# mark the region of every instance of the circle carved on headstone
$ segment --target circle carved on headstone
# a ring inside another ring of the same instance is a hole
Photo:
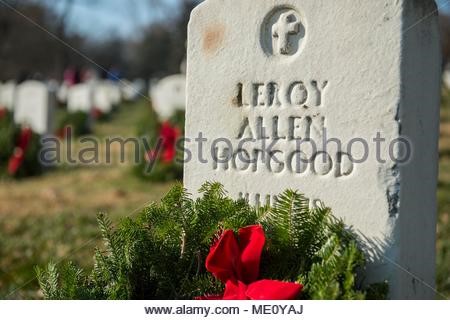
[[[281,7],[277,7],[270,11],[264,20],[261,30],[261,45],[267,56],[293,56],[300,52],[305,36],[305,27],[300,15],[296,10],[290,7],[283,6]]]

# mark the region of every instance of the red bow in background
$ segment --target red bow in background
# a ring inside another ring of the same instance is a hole
[[[99,108],[95,107],[91,109],[91,115],[94,120],[96,120],[100,119],[103,115],[103,113]]]
[[[71,136],[71,127],[67,125],[62,128],[59,129],[56,133],[56,134],[60,139],[64,139],[65,138]]]
[[[169,164],[174,161],[176,154],[176,142],[180,134],[180,130],[176,127],[172,126],[169,122],[163,122],[160,129],[160,136],[162,140],[162,145],[161,162]]]
[[[12,156],[10,157],[8,165],[8,171],[9,175],[14,176],[17,172],[21,166],[25,158],[26,151],[28,148],[32,138],[33,134],[31,128],[27,127],[22,128],[21,132]]]
[[[225,284],[225,290],[222,296],[210,296],[200,297],[197,299],[208,300],[220,299],[227,300],[291,300],[297,298],[303,287],[301,284],[271,280],[258,280],[261,255],[265,244],[265,233],[261,226],[251,226],[242,228],[238,232],[238,240],[232,230],[226,230],[222,235],[215,245],[211,247],[210,252],[206,260],[206,268],[210,272],[218,279]]]
[[[0,120],[7,116],[8,111],[5,107],[1,106],[0,107]]]

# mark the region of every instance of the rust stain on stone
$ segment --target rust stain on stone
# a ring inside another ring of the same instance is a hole
[[[225,27],[221,24],[213,24],[215,25],[208,26],[204,32],[203,35],[203,44],[202,48],[204,53],[211,55],[215,54],[221,46],[222,43],[224,39]]]

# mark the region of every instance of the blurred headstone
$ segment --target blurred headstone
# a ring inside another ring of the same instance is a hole
[[[443,73],[443,82],[446,88],[449,89],[450,89],[450,70],[446,69]]]
[[[122,96],[120,88],[118,84],[114,82],[107,80],[97,82],[95,85],[94,90],[94,107],[103,113],[107,114],[111,112],[115,106],[119,105],[121,101],[121,96]]]
[[[132,101],[135,99],[136,95],[135,89],[134,88],[132,82],[126,79],[122,79],[120,82],[121,92],[122,90],[122,95],[125,101]]]
[[[117,106],[121,103],[122,99],[122,93],[119,84],[119,82],[109,81],[108,80],[107,85],[109,91],[109,95],[111,102],[113,106]]]
[[[152,104],[155,111],[161,119],[165,120],[169,118],[178,110],[185,110],[186,106],[186,76],[182,74],[175,75],[172,75],[162,79],[150,88]]]
[[[57,98],[60,103],[67,103],[67,99],[68,95],[69,86],[67,83],[63,82],[59,87],[57,93]]]
[[[121,79],[121,89],[124,100],[129,101],[134,101],[140,97],[141,96],[145,94],[146,84],[145,85],[145,80],[141,79],[136,79],[131,82],[128,80],[123,79],[122,81]]]
[[[5,83],[0,85],[0,108],[5,108],[10,111],[13,111],[16,86],[15,82],[11,81],[9,81]]]
[[[46,83],[50,91],[55,93],[56,95],[59,90],[60,86],[57,80],[51,79],[46,82]]]
[[[92,109],[93,105],[93,94],[92,85],[83,83],[79,84],[73,86],[68,89],[67,102],[67,108],[69,112],[74,112],[81,111],[86,113],[90,113]]]
[[[26,125],[30,126],[35,133],[42,134],[47,134],[52,132],[53,126],[52,122],[55,104],[55,97],[53,92],[49,90],[47,85],[38,81],[30,80],[24,82],[17,86],[16,97],[14,111],[14,119],[17,124]]]

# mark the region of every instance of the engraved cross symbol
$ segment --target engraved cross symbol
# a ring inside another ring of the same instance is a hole
[[[290,35],[297,35],[300,31],[300,23],[297,18],[293,12],[286,12],[281,14],[277,22],[272,29],[272,36],[278,39],[278,53],[285,55],[289,54],[289,39]]]

